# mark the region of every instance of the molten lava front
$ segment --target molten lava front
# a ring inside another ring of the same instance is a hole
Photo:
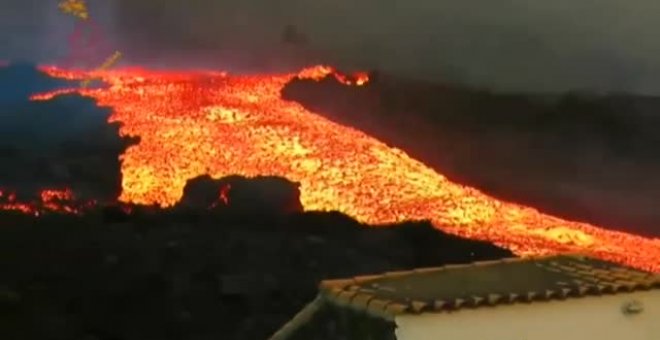
[[[22,213],[31,214],[35,216],[39,216],[45,212],[53,212],[75,214],[80,214],[86,209],[95,205],[96,201],[78,201],[70,189],[45,189],[40,192],[38,198],[28,201],[23,201],[17,198],[16,193],[6,190],[0,189],[0,210],[9,211],[17,211]]]
[[[51,75],[74,79],[92,76],[101,78],[110,86],[102,89],[82,89],[74,90],[98,100],[99,105],[112,107],[114,111],[110,120],[122,122],[121,135],[140,136],[140,143],[130,147],[122,157],[123,191],[120,201],[170,206],[181,198],[186,181],[203,174],[219,177],[237,174],[249,177],[263,175],[280,176],[300,183],[301,201],[306,210],[338,210],[368,224],[381,224],[412,220],[430,220],[440,229],[474,239],[487,240],[508,248],[520,255],[535,255],[563,252],[580,252],[650,270],[660,271],[660,240],[604,230],[587,224],[567,221],[544,214],[534,209],[496,200],[474,189],[455,184],[405,153],[352,128],[339,125],[304,109],[301,105],[280,99],[280,90],[296,75],[230,76],[223,73],[201,72],[155,72],[140,70],[107,71],[87,73],[44,68]],[[346,84],[362,85],[366,80],[363,74],[351,80],[335,73],[329,68],[313,68],[301,72],[299,76],[314,79],[331,74]],[[58,93],[36,95],[35,99],[47,99]]]

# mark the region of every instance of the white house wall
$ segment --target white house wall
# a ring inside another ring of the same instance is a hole
[[[538,302],[531,304],[520,304],[491,307],[447,313],[414,315],[405,315],[396,318],[397,329],[396,334],[398,340],[437,340],[442,339],[465,340],[588,340],[592,339],[605,340],[660,340],[660,290],[627,294],[580,298],[562,301]],[[644,307],[643,312],[635,315],[623,315],[621,306],[632,300],[641,301]]]

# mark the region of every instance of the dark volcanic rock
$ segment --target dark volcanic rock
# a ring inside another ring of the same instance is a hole
[[[129,340],[158,339],[265,339],[315,296],[319,280],[398,270],[512,256],[510,252],[482,242],[476,242],[447,235],[422,222],[379,228],[366,227],[339,213],[308,213],[285,216],[240,219],[220,212],[207,212],[193,216],[189,213],[163,212],[135,215],[122,223],[104,224],[102,215],[72,216],[46,216],[40,219],[19,215],[0,215],[0,266],[3,301],[0,317],[3,336],[9,339],[75,339],[87,337]]]
[[[248,178],[237,176],[232,176],[219,179],[214,179],[206,175],[188,181],[184,189],[183,196],[177,207],[187,209],[206,209],[221,210],[238,214],[252,214],[273,215],[289,214],[296,212],[302,212],[302,206],[300,202],[300,193],[298,184],[279,177],[265,177]]]
[[[177,207],[195,209],[210,209],[222,202],[223,189],[228,185],[220,180],[214,179],[207,175],[204,175],[188,181],[185,186],[183,195],[181,199],[177,204]]]

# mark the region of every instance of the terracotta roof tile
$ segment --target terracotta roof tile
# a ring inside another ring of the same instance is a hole
[[[467,265],[456,265],[434,268],[425,268],[408,271],[389,272],[382,275],[361,276],[349,279],[325,281],[320,284],[321,295],[331,302],[363,310],[380,317],[390,317],[402,313],[439,312],[467,308],[498,305],[508,303],[545,301],[596,295],[660,288],[660,276],[611,263],[581,256],[561,256],[481,262]]]

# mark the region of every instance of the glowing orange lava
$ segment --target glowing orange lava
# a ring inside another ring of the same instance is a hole
[[[80,93],[95,98],[100,105],[112,107],[114,111],[109,121],[122,122],[121,135],[140,136],[142,142],[129,148],[122,157],[123,191],[120,199],[125,202],[170,206],[180,199],[187,180],[206,173],[217,178],[234,174],[246,176],[270,175],[281,176],[300,183],[301,201],[306,210],[338,210],[370,225],[408,220],[431,220],[435,226],[445,231],[474,239],[486,240],[510,249],[522,256],[570,252],[579,252],[653,271],[660,271],[660,240],[605,230],[583,223],[567,221],[544,214],[534,209],[496,200],[474,189],[456,184],[398,149],[390,147],[358,130],[337,124],[306,110],[300,104],[280,99],[280,91],[296,74],[249,76],[229,76],[223,73],[197,72],[154,72],[134,69],[86,73],[43,68],[52,75],[73,79],[92,76],[102,78],[109,86],[103,89],[79,89]],[[343,81],[331,68],[318,67],[305,70],[299,75],[315,79],[331,74]],[[356,83],[363,84],[368,78],[358,77]],[[50,94],[37,97],[46,100]]]
[[[0,190],[0,210],[9,211],[14,211],[39,216],[45,213],[51,212],[73,214],[79,214],[83,210],[97,204],[93,201],[79,202],[70,189],[45,189],[40,192],[39,199],[29,202],[24,202],[18,199],[15,193],[7,190]]]

